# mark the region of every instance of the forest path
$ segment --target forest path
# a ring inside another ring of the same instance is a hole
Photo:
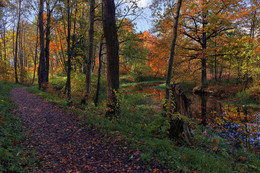
[[[140,165],[140,153],[129,150],[117,141],[111,140],[109,141],[107,137],[101,134],[96,129],[83,129],[74,121],[69,113],[55,106],[51,103],[42,99],[39,97],[30,93],[24,88],[16,88],[11,91],[12,98],[18,106],[18,109],[15,114],[21,115],[22,120],[25,124],[26,129],[25,131],[27,136],[29,136],[28,142],[25,141],[25,145],[29,150],[34,149],[38,152],[37,156],[43,161],[43,166],[39,168],[36,168],[36,171],[45,172],[126,172],[151,172],[143,166],[138,166],[138,162]],[[26,145],[33,143],[33,146]],[[128,158],[132,155],[133,159]]]

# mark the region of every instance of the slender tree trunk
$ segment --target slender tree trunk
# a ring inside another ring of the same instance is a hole
[[[103,38],[102,38],[100,43],[99,52],[99,62],[98,73],[97,88],[95,100],[94,103],[95,101],[95,106],[97,107],[99,99],[100,85],[101,74],[102,64],[103,63],[102,60],[102,56],[103,42]]]
[[[229,63],[229,68],[228,81],[230,81],[231,68],[231,58],[230,56]]]
[[[20,30],[19,38],[20,36],[19,41],[19,53],[20,69],[20,82],[23,83],[24,83],[24,73],[23,75],[24,71],[23,73],[24,69],[24,61],[23,46],[23,38],[22,40],[23,36],[23,31],[24,33],[23,24],[23,20],[21,23]]]
[[[71,48],[70,44],[71,30],[71,15],[70,4],[70,0],[67,0],[67,10],[68,16],[67,21],[68,19],[68,36],[67,40],[68,44],[67,46],[68,58],[68,62],[67,77],[67,81],[66,85],[67,91],[67,96],[69,105],[70,105],[71,97]]]
[[[85,97],[84,99],[86,104],[90,96],[91,90],[91,73],[93,57],[93,50],[94,32],[94,26],[95,8],[95,0],[91,0],[90,3],[90,14],[89,19],[90,23],[89,26],[89,42],[88,53],[88,57],[86,69],[86,73],[85,88]]]
[[[4,62],[6,63],[7,58],[6,45],[6,23],[4,23],[4,28],[3,39],[4,53]]]
[[[62,62],[66,73],[67,73],[66,62],[65,63],[66,59],[65,61],[65,55],[64,50],[62,44],[63,46],[61,39],[58,40],[60,40],[61,52],[59,50],[60,55],[61,53],[61,59],[62,57],[61,62]],[[61,38],[61,35],[60,36]]]
[[[45,75],[44,73],[45,79],[46,81],[44,82],[48,82],[49,80],[49,57],[50,53],[49,49],[50,41],[50,36],[51,24],[50,26],[51,20],[51,14],[49,0],[47,0],[46,3],[47,13],[47,17],[46,32],[45,51]]]
[[[95,59],[96,55],[97,50],[96,52],[98,44],[95,40],[93,41],[94,45],[93,58],[93,64],[92,62],[93,66],[92,64],[92,70],[91,68],[92,72],[94,72],[96,65],[96,57]]]
[[[217,61],[216,48],[217,44],[216,46],[216,38],[215,40],[215,50],[214,54],[215,52],[214,61],[214,68],[215,72],[214,70],[215,74],[215,82],[217,82]]]
[[[201,78],[203,88],[205,88],[207,85],[207,79],[206,64],[206,59],[205,54],[201,60],[202,69],[202,73]]]
[[[222,77],[223,67],[220,67],[219,74],[219,79],[221,80]]]
[[[73,31],[72,40],[72,44],[71,51],[72,57],[73,59],[75,55],[74,50],[75,52],[76,40],[76,17],[74,17],[73,24]],[[75,11],[74,14],[74,16],[77,16],[77,8],[73,11]],[[77,69],[77,65],[75,63],[74,68],[75,73]]]
[[[16,83],[19,83],[18,79],[17,68],[17,63],[18,59],[17,61],[18,51],[18,39],[20,30],[19,26],[20,27],[21,10],[21,0],[19,0],[18,11],[18,18],[17,27],[16,34],[15,49],[14,61],[15,75],[15,79]]]
[[[241,82],[240,81],[241,76],[241,72],[240,67],[243,65],[241,64],[243,62],[241,60],[241,63],[240,62],[237,58],[238,67],[237,65],[237,83]]]
[[[45,81],[45,64],[45,58],[44,39],[44,31],[43,16],[44,0],[40,0],[39,9],[39,24],[40,40],[40,59],[38,71],[38,77],[39,89],[43,88],[44,91],[46,89],[45,86],[42,86],[44,81]]]
[[[4,63],[4,59],[2,51],[2,46],[3,48],[2,43],[0,40],[0,57],[2,62],[0,63]],[[0,39],[3,39],[2,34],[0,31]]]
[[[206,12],[203,11],[202,13],[203,17],[202,30],[203,30],[202,37],[202,56],[201,60],[202,70],[201,78],[202,88],[205,88],[207,85],[207,72],[206,70],[207,66],[206,68],[207,59],[206,55],[207,43],[207,36],[205,30],[207,24],[206,20],[207,14],[206,16]],[[205,0],[202,1],[205,3]]]
[[[37,28],[36,26],[37,32],[36,39],[35,50],[34,65],[34,71],[33,75],[32,84],[33,85],[35,78],[36,68],[37,64],[38,52],[38,39],[39,41],[38,34],[39,36],[38,32],[39,30],[38,25],[39,21],[37,19]]]
[[[104,35],[106,43],[107,53],[107,107],[108,105],[107,114],[105,114],[109,117],[116,116],[116,118],[119,114],[119,101],[117,95],[117,94],[119,87],[119,46],[118,39],[116,22],[115,13],[115,5],[114,0],[103,0],[103,25]]]
[[[165,97],[167,101],[169,98],[169,88],[171,81],[172,74],[173,70],[172,67],[173,69],[173,64],[175,52],[175,47],[177,38],[178,24],[179,16],[182,3],[182,0],[178,0],[177,3],[177,7],[176,12],[174,18],[173,36],[173,39],[171,49],[171,54],[170,54],[168,70],[166,82],[166,92]]]
[[[13,57],[15,57],[15,26],[14,24],[13,31],[13,36],[12,34],[13,42]]]
[[[205,37],[206,39],[206,34],[204,31],[203,35],[203,39],[202,52],[203,50],[202,54],[201,63],[202,67],[202,71],[201,80],[202,86],[203,88],[206,87],[207,83],[207,79],[206,64],[206,54],[205,56],[206,52],[206,49],[207,45],[206,41]]]

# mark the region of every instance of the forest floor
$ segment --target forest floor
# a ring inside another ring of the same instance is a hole
[[[141,152],[130,150],[120,141],[118,141],[98,132],[95,128],[91,128],[86,126],[82,127],[76,120],[75,116],[59,107],[32,94],[27,91],[26,88],[16,88],[11,91],[12,98],[19,108],[13,113],[21,116],[22,121],[24,124],[24,130],[29,138],[27,138],[23,145],[29,150],[37,150],[37,157],[42,161],[41,165],[35,168],[35,171],[52,172],[132,172],[151,172],[155,170],[162,172],[167,171],[160,169],[152,169],[142,165],[141,160]]]

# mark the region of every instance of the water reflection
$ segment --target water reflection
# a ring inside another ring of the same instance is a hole
[[[259,149],[259,145],[260,135],[259,131],[260,123],[260,109],[246,106],[242,106],[224,103],[222,100],[218,100],[217,98],[208,96],[200,96],[192,94],[187,95],[192,101],[191,108],[192,114],[192,118],[197,121],[206,126],[205,127],[215,131],[221,136],[235,143],[235,145],[239,145],[243,143],[248,145],[251,145]],[[165,90],[155,89],[153,87],[159,84],[146,84],[144,85],[140,85],[130,88],[131,92],[141,92],[151,94],[151,99],[153,99],[155,105],[161,105],[165,95]]]
[[[202,95],[200,96],[201,98],[201,115],[202,121],[200,122],[204,125],[207,125],[207,117],[206,119],[207,111],[207,97]]]
[[[194,119],[198,121],[202,124],[215,131],[222,137],[234,142],[238,146],[241,144],[251,145],[259,149],[259,128],[260,126],[259,121],[260,109],[246,106],[242,106],[238,105],[223,103],[223,101],[213,97],[205,96],[201,96],[191,95],[190,97],[193,103],[191,107],[193,114]],[[201,105],[200,107],[197,105]]]

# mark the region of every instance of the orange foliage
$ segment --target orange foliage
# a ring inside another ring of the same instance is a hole
[[[144,40],[145,40],[144,45],[149,51],[147,64],[151,69],[150,74],[155,77],[164,77],[166,73],[167,65],[167,61],[166,61],[169,57],[169,47],[168,47],[166,42],[163,42],[166,40],[161,40],[153,35],[151,35],[147,30],[140,35],[138,36],[141,38]]]

